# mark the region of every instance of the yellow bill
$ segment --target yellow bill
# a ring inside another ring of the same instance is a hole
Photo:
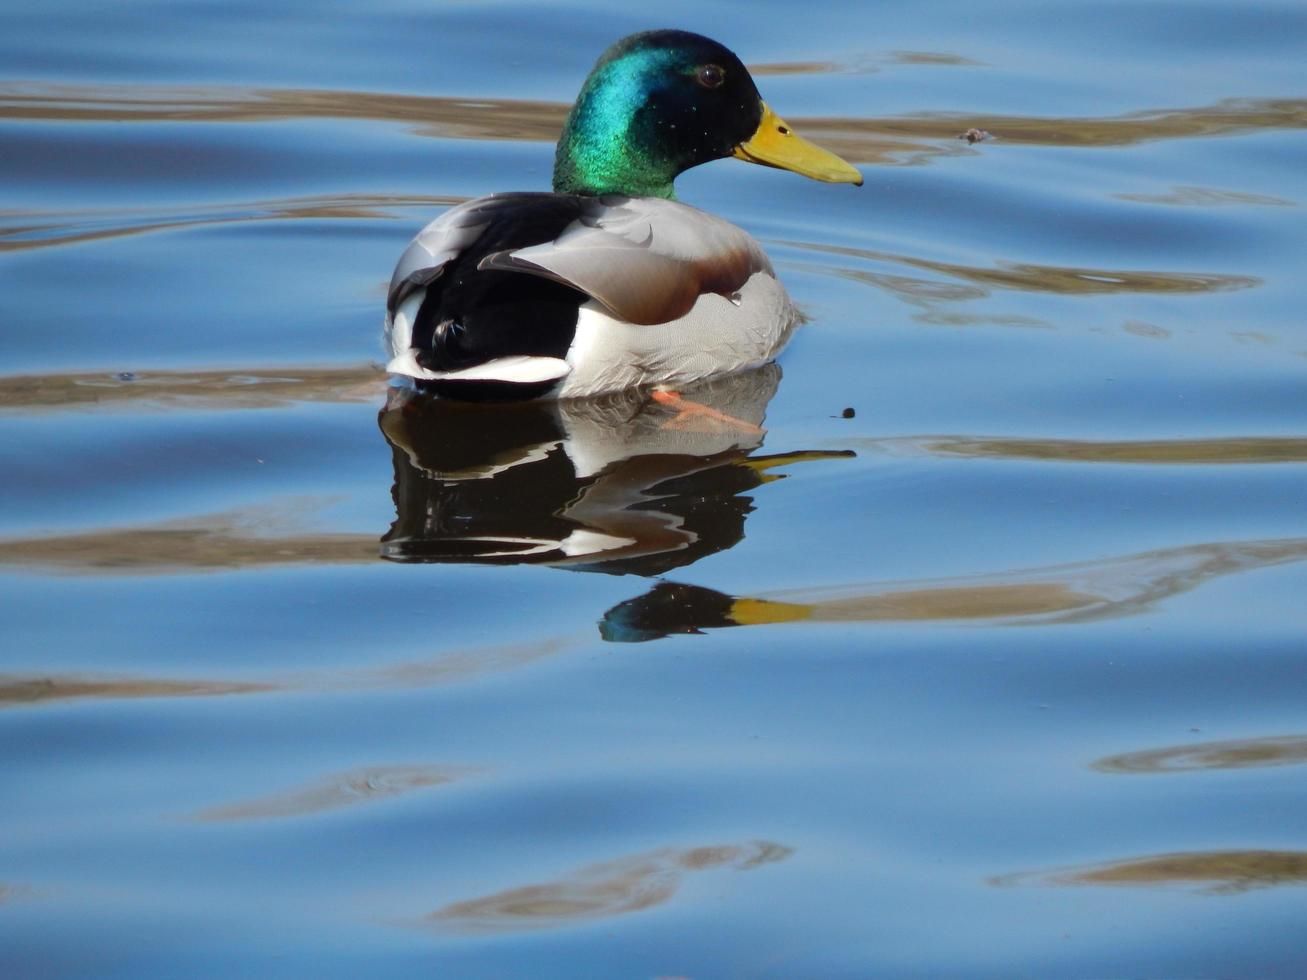
[[[733,623],[739,625],[756,625],[788,622],[807,619],[811,617],[815,611],[813,606],[749,598],[739,598],[732,603],[728,616]]]
[[[762,118],[756,131],[750,139],[734,148],[733,155],[742,160],[792,171],[820,181],[862,184],[863,178],[859,171],[838,156],[796,135],[788,124],[771,110],[764,101]]]

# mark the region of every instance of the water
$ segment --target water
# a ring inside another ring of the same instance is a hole
[[[377,361],[385,281],[410,235],[440,209],[469,195],[545,186],[561,114],[600,49],[649,21],[589,4],[137,4],[122,9],[72,1],[0,14],[0,284],[6,328],[0,336],[0,569],[5,639],[0,658],[0,975],[20,977],[267,976],[1302,976],[1307,738],[1303,587],[1307,586],[1307,342],[1301,222],[1307,190],[1306,8],[1282,3],[737,5],[671,3],[659,19],[721,38],[755,66],[764,97],[800,131],[862,165],[865,188],[834,187],[726,160],[683,176],[679,195],[757,234],[810,319],[776,367],[703,386],[698,397],[757,426],[724,428],[624,397],[589,406],[488,409],[389,400]]]

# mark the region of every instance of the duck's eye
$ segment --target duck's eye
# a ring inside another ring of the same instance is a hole
[[[725,80],[725,72],[721,66],[714,64],[708,64],[698,67],[696,75],[696,79],[699,84],[708,89],[715,89],[721,86]]]

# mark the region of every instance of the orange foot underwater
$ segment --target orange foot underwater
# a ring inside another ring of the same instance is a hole
[[[681,429],[690,429],[705,420],[752,434],[761,434],[766,431],[761,427],[719,411],[704,404],[684,399],[678,392],[656,388],[651,395],[651,399],[657,404],[676,411],[677,415],[663,425],[664,428]]]

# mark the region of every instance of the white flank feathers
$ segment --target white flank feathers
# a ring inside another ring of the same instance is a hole
[[[536,356],[516,355],[495,359],[463,369],[451,371],[433,371],[418,364],[415,350],[410,348],[392,358],[385,369],[389,372],[423,380],[456,381],[486,381],[520,383],[538,383],[557,380],[565,376],[570,370],[568,363],[562,359]]]

